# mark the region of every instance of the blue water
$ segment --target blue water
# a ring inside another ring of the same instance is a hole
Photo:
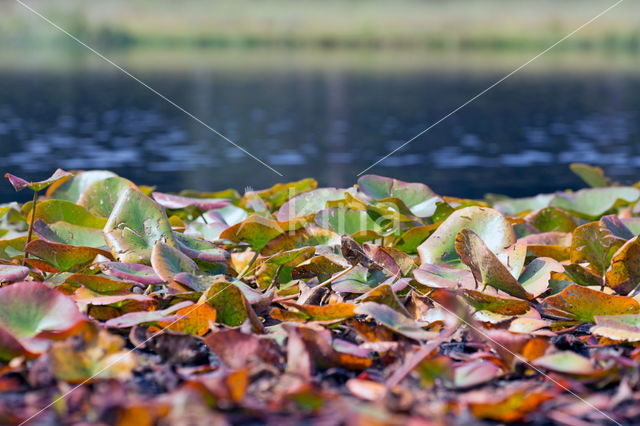
[[[419,58],[408,65],[368,53],[369,60],[318,58],[310,63],[298,61],[295,53],[285,55],[291,62],[274,64],[274,57],[265,62],[234,53],[233,60],[191,61],[167,67],[136,62],[136,53],[128,54],[123,60],[137,76],[285,175],[280,177],[128,77],[82,51],[51,64],[38,60],[39,51],[28,53],[33,61],[0,60],[0,170],[35,179],[45,176],[58,167],[69,169],[110,169],[141,184],[151,184],[166,192],[189,188],[203,190],[262,188],[278,182],[314,177],[323,185],[342,186],[354,184],[357,174],[519,65],[517,59],[500,66],[490,66],[495,59],[479,60],[470,65],[463,61],[436,65],[427,52],[410,53]],[[605,65],[583,67],[579,57],[568,64],[544,63],[515,75],[368,172],[423,182],[444,195],[479,197],[488,192],[522,196],[580,185],[565,165],[576,160],[601,165],[610,175],[629,183],[640,177],[640,68],[619,65],[616,58],[604,61]],[[0,199],[5,201],[17,198],[8,184],[1,184]],[[219,55],[214,51],[198,55]]]

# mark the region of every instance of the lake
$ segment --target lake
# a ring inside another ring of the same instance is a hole
[[[45,177],[58,167],[66,169],[110,169],[141,184],[157,185],[161,191],[263,188],[276,183],[314,176],[322,185],[347,186],[354,183],[358,173],[538,53],[462,52],[449,53],[420,50],[200,50],[133,49],[106,53],[114,61],[282,173],[280,177],[110,65],[81,48],[0,51],[0,170],[29,178]],[[581,186],[566,165],[576,161],[600,165],[608,174],[626,183],[640,178],[640,76],[637,56],[560,50],[547,54],[372,169],[368,172],[427,184],[440,194],[478,198],[488,192],[522,196]],[[0,186],[1,201],[17,199],[7,182]]]

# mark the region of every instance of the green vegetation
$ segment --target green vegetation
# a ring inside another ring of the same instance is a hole
[[[178,2],[167,0],[123,0],[97,1],[71,0],[52,2],[41,0],[30,0],[29,4],[82,39],[93,43],[116,46],[145,45],[172,46],[230,46],[253,47],[257,46],[382,47],[412,46],[439,49],[518,49],[539,48],[553,43],[606,8],[606,2],[595,0],[538,0],[394,0],[325,0],[321,1],[299,0],[223,0],[208,2],[185,0]],[[636,17],[640,15],[640,3],[626,1],[564,43],[563,48],[586,49],[598,48],[636,50],[640,49],[640,31]],[[1,39],[8,44],[69,43],[68,39],[17,3],[4,1],[0,6]]]
[[[11,404],[1,405],[0,422],[6,425],[45,419],[52,423],[150,424],[205,423],[212,419],[231,424],[282,424],[283,418],[311,424],[330,419],[335,424],[454,424],[462,416],[491,424],[551,424],[571,406],[571,420],[587,423],[597,414],[627,424],[637,419],[640,336],[640,185],[623,186],[605,176],[601,169],[577,163],[571,169],[591,187],[517,199],[493,196],[478,200],[439,196],[426,185],[366,174],[350,188],[321,188],[310,178],[240,195],[237,191],[160,193],[107,171],[57,171],[48,179],[34,183],[7,173],[10,184],[18,191],[28,188],[35,193],[33,203],[0,205],[0,393],[11,395]],[[583,400],[621,400],[626,403],[602,404],[595,410]]]

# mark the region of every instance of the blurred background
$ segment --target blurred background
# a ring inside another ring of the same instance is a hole
[[[322,185],[347,186],[355,182],[356,174],[614,3],[608,0],[185,0],[22,0],[284,174],[281,178],[12,0],[0,0],[0,170],[35,179],[48,176],[54,169],[110,169],[141,184],[157,185],[163,192],[188,188],[204,190],[263,188],[274,183],[314,176]],[[425,183],[444,195],[479,197],[488,192],[519,196],[579,186],[566,164],[577,161],[600,165],[613,177],[629,183],[640,178],[640,1],[628,0],[368,172]],[[5,201],[17,198],[8,184],[1,184],[0,198]]]

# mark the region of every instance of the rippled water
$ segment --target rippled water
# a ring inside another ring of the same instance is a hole
[[[378,53],[238,52],[210,51],[175,54],[163,51],[115,53],[113,57],[137,76],[285,175],[281,178],[128,77],[87,53],[76,51],[57,53],[36,51],[4,56],[0,61],[0,170],[35,178],[43,177],[57,167],[73,169],[109,168],[142,184],[153,184],[166,191],[183,189],[262,188],[274,183],[311,176],[324,185],[352,185],[358,173],[524,62],[528,57],[474,56],[472,61],[464,55],[444,58],[424,52]],[[443,194],[480,197],[486,192],[526,195],[579,185],[565,165],[576,160],[601,165],[613,176],[628,182],[640,177],[640,76],[637,58],[565,56],[560,52],[512,77],[368,172],[424,182]],[[8,184],[0,185],[0,197],[4,200],[16,198]]]

